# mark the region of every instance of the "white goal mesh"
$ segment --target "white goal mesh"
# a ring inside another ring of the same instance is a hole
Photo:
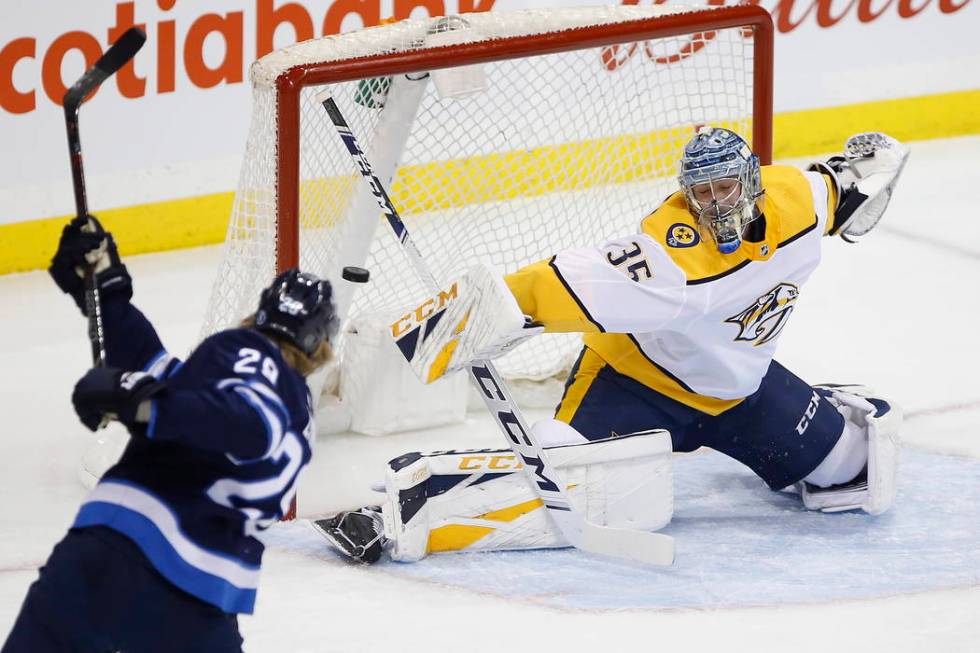
[[[479,13],[452,19],[411,20],[297,44],[264,57],[252,66],[253,113],[245,158],[221,266],[203,328],[204,334],[234,323],[253,310],[259,291],[273,278],[284,241],[283,222],[293,221],[299,228],[298,265],[336,281],[346,316],[402,308],[427,295],[374,204],[328,117],[314,97],[323,87],[305,84],[314,68],[321,77],[335,71],[348,80],[330,84],[331,92],[380,178],[387,180],[394,203],[437,279],[448,282],[481,258],[505,272],[546,257],[565,247],[593,244],[637,230],[640,220],[674,189],[678,153],[697,125],[721,123],[752,139],[755,68],[752,29],[737,26],[707,31],[698,22],[721,11],[659,5]],[[580,339],[572,334],[536,337],[497,362],[504,376],[543,379],[566,371],[577,352]],[[461,43],[482,44],[486,89],[464,97],[441,100],[426,70],[454,67],[459,46],[432,48],[433,34],[448,31]],[[652,21],[681,15],[694,17],[683,34],[642,40],[625,29],[602,44],[590,26],[615,25],[648,29]],[[298,124],[283,124],[284,78],[300,80]],[[371,270],[373,280],[350,296],[349,284],[338,282],[341,267],[358,264]],[[510,42],[529,35],[544,44],[561,42],[563,51],[528,56],[527,38],[517,53]],[[298,175],[298,211],[292,216],[283,208],[284,174]],[[437,53],[410,63],[397,59],[394,74],[378,73],[387,58],[408,52]],[[283,130],[298,129],[298,152],[283,151]],[[356,79],[357,62],[371,62],[370,79]],[[287,158],[298,157],[298,172],[288,173]]]

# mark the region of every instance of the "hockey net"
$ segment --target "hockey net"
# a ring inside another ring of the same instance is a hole
[[[279,270],[296,265],[336,281],[343,266],[358,265],[371,270],[372,282],[353,291],[350,284],[336,283],[340,310],[348,317],[399,309],[426,295],[315,95],[327,85],[380,178],[387,181],[396,206],[437,280],[450,281],[480,258],[508,272],[565,248],[593,244],[637,230],[640,220],[675,188],[676,163],[682,145],[700,124],[722,124],[747,137],[765,163],[770,158],[772,24],[766,11],[753,6],[715,8],[659,5],[472,13],[457,17],[410,20],[304,42],[269,54],[252,65],[253,107],[246,153],[221,263],[202,334],[234,324],[254,309],[259,292]],[[530,340],[497,362],[504,377],[540,380],[559,376],[570,367],[581,344],[577,335],[546,335]],[[428,71],[449,69],[485,82],[484,88],[465,96],[441,97]],[[357,374],[346,368],[343,338],[337,345],[341,374]]]

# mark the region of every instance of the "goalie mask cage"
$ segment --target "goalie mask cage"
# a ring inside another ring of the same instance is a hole
[[[710,7],[654,5],[488,12],[409,20],[308,41],[269,54],[252,65],[253,110],[245,157],[221,263],[203,328],[203,335],[231,325],[253,311],[260,291],[278,271],[297,265],[334,281],[340,313],[347,317],[401,309],[427,296],[315,95],[327,84],[380,179],[387,181],[391,197],[430,268],[442,284],[453,279],[481,258],[505,273],[569,247],[592,245],[637,231],[641,219],[676,189],[676,166],[683,145],[701,124],[725,125],[746,137],[764,163],[770,162],[773,29],[768,12],[756,6]],[[508,378],[545,379],[568,370],[581,345],[579,335],[559,334],[536,337],[498,360],[498,369]],[[471,82],[485,76],[485,86],[472,94],[441,98],[433,81],[444,71],[461,73]],[[340,270],[349,264],[369,268],[372,281],[356,288],[340,279]],[[336,354],[343,370],[343,338]]]

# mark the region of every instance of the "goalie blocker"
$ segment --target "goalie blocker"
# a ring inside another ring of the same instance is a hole
[[[471,361],[498,357],[529,337],[544,332],[543,327],[534,324],[524,315],[501,275],[486,264],[480,264],[470,269],[461,277],[435,296],[429,298],[391,324],[391,336],[419,379],[426,383],[431,383],[449,372],[465,368]]]
[[[570,546],[543,509],[542,500],[535,494],[514,453],[508,449],[407,453],[389,462],[385,480],[386,502],[380,507],[363,508],[313,523],[337,550],[360,562],[376,562],[386,548],[394,561],[414,562],[431,553],[554,548]],[[669,432],[656,430],[590,442],[565,423],[550,419],[536,423],[533,428],[568,490],[572,501],[590,523],[646,531],[658,530],[670,522],[673,510],[671,447]]]

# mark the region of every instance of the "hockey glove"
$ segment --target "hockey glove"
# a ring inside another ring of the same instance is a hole
[[[835,156],[824,162],[816,162],[807,169],[819,172],[831,178],[837,190],[838,203],[834,213],[831,235],[839,235],[848,242],[857,242],[853,239],[865,235],[873,229],[881,218],[892,196],[894,188],[910,154],[908,146],[881,132],[868,132],[851,136],[845,144],[843,156]]]
[[[496,358],[503,355],[528,338],[543,332],[544,328],[524,315],[501,275],[487,265],[479,264],[471,268],[447,288],[406,313],[391,325],[391,335],[415,373],[423,383],[430,383],[450,372],[462,369],[475,360]]]
[[[148,416],[138,415],[141,403],[164,389],[166,385],[149,374],[142,372],[129,372],[114,368],[99,367],[90,369],[77,383],[72,394],[72,401],[76,412],[83,424],[92,431],[97,430],[104,416],[121,422],[129,427],[148,421]]]
[[[86,220],[73,219],[63,230],[58,249],[51,262],[49,272],[60,289],[71,296],[82,313],[86,315],[84,276],[88,269],[94,269],[96,284],[103,299],[113,295],[122,297],[127,302],[132,296],[132,282],[125,265],[121,262],[112,234],[105,231],[95,217],[89,215]]]

